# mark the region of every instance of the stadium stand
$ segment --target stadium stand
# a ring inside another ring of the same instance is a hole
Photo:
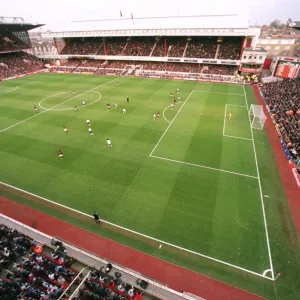
[[[222,59],[226,59],[237,60],[240,58],[240,54],[242,43],[242,38],[240,37],[233,37],[227,38],[229,37],[224,37],[222,42],[219,45],[219,49],[218,53],[217,58]]]
[[[65,46],[60,54],[71,54],[75,55],[79,54],[84,55],[94,55],[101,51],[103,47],[103,39],[100,37],[95,37],[93,38],[70,38],[66,40],[66,46]]]
[[[0,227],[0,299],[7,300],[18,299],[39,300],[62,299],[74,299],[87,300],[92,299],[99,300],[103,299],[110,300],[157,300],[161,299],[186,300],[196,299],[188,294],[175,291],[160,283],[144,277],[140,274],[104,260],[65,242],[60,241],[12,219],[0,213],[2,223]]]
[[[72,38],[66,39],[66,45],[63,49],[60,54],[83,55],[111,55],[134,56],[146,56],[161,57],[165,56],[172,57],[186,57],[216,59],[214,58],[239,60],[242,43],[242,37],[225,37],[218,43],[217,37],[151,37],[130,37],[106,38],[104,39],[100,37],[88,38]]]
[[[216,55],[217,45],[217,39],[214,37],[192,37],[189,42],[188,45],[185,56],[188,57],[196,57],[203,58],[214,59]]]
[[[274,121],[275,119],[277,129],[280,133],[288,149],[291,156],[296,164],[299,164],[300,160],[300,89],[300,77],[295,79],[285,79],[281,81],[278,81],[261,84],[261,91],[264,99]]]
[[[127,43],[127,45],[124,49],[122,53],[123,56],[149,56],[154,45],[155,41],[154,37],[134,37],[130,39],[129,39]]]
[[[13,34],[8,31],[5,32],[0,32],[0,52],[16,51],[24,49],[30,48],[29,44],[28,46]]]
[[[74,67],[68,71],[71,72],[79,72],[85,70],[82,68],[90,67],[97,68],[118,69],[121,71],[127,67],[131,66],[137,70],[143,70],[162,71],[184,73],[213,74],[218,75],[224,75],[233,76],[237,69],[233,66],[219,65],[206,65],[202,64],[180,63],[169,63],[155,62],[133,61],[118,61],[84,60],[69,60],[64,63],[63,67]],[[60,68],[56,68],[56,70],[63,70],[61,66]],[[90,71],[96,71],[95,69]]]
[[[10,53],[2,54],[0,56],[0,80],[7,78],[25,74],[37,71],[43,69],[43,64],[41,60],[35,57],[24,52],[12,52],[14,53]]]

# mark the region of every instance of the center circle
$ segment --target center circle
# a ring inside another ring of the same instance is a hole
[[[93,104],[97,102],[101,99],[101,95],[99,92],[86,90],[76,90],[79,92],[83,92],[82,94],[76,95],[71,98],[61,102],[49,108],[47,108],[43,106],[42,105],[43,102],[56,96],[66,94],[71,92],[67,91],[69,92],[62,92],[54,94],[51,95],[43,99],[39,102],[39,107],[45,110],[55,110],[62,111],[71,110],[75,109],[73,107],[69,108],[54,108],[64,103],[70,101],[71,101],[79,96],[90,93],[94,93],[94,94],[98,95],[98,98],[94,101],[90,103],[84,105],[77,106],[78,108],[83,107],[85,107]]]

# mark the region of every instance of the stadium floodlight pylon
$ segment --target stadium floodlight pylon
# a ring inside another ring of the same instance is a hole
[[[251,126],[253,129],[257,129],[262,130],[264,127],[265,122],[267,118],[267,117],[264,112],[263,107],[262,105],[256,105],[252,104],[250,107],[249,112],[249,114],[251,118]]]

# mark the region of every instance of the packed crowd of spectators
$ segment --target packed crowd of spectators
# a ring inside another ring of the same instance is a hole
[[[93,37],[89,38],[70,38],[66,40],[66,44],[64,48],[62,50],[60,54],[64,54],[83,55],[95,55],[99,53],[103,53],[103,38],[101,37]]]
[[[87,55],[112,55],[135,56],[145,56],[164,57],[162,56],[175,57],[202,58],[213,59],[230,59],[237,60],[240,56],[242,41],[242,37],[225,37],[220,40],[215,37],[150,37],[118,37],[104,38],[100,37],[82,38],[72,38],[66,39],[66,45],[60,54]]]
[[[217,58],[220,59],[226,59],[237,60],[240,58],[240,54],[241,50],[242,42],[243,41],[241,37],[229,37],[231,38],[224,37],[222,42],[220,44]]]
[[[78,275],[78,271],[74,270],[69,266],[74,262],[66,256],[66,250],[61,243],[57,242],[55,250],[51,254],[51,258],[42,254],[43,249],[42,245],[37,244],[33,239],[19,232],[4,225],[0,225],[0,271],[4,277],[0,278],[0,299],[6,300],[17,299],[37,299],[42,300],[57,299],[74,279]],[[29,251],[29,258],[23,258]]]
[[[289,150],[291,156],[295,162],[299,162],[300,158],[300,78],[295,79],[286,79],[279,81],[261,84],[261,89],[264,99],[273,118],[276,122],[276,126],[279,131]]]
[[[191,37],[184,57],[203,58],[214,59],[216,54],[217,44],[217,39],[214,37]]]
[[[185,48],[187,43],[187,38],[185,37],[168,37],[168,39],[167,39],[169,47],[168,48],[168,57],[182,57],[184,53]]]
[[[29,48],[29,47],[18,38],[16,36],[9,32],[0,32],[0,54],[1,52],[10,51],[15,51],[24,49]]]
[[[105,38],[105,42],[106,52],[107,55],[121,55],[124,48],[127,43],[127,38],[125,37],[113,37],[109,38]],[[104,54],[106,53],[102,53],[100,54]]]
[[[120,75],[120,72],[132,69],[139,70],[162,71],[184,73],[207,74],[222,75],[226,75],[233,76],[236,71],[236,66],[218,65],[210,65],[187,63],[173,63],[155,62],[133,61],[118,61],[84,60],[70,60],[65,62],[63,66],[51,70],[58,70],[72,72],[85,72],[83,71],[92,72],[95,74],[105,74],[108,72],[112,74]],[[82,67],[88,68],[86,67],[97,68],[95,69],[90,69],[86,70]],[[71,69],[65,68],[65,66],[74,67]]]
[[[24,52],[14,52],[12,53],[0,54],[0,80],[11,77],[28,73],[37,71],[43,69],[43,63],[37,58]]]
[[[121,278],[122,277],[121,273],[117,272],[110,274],[112,271],[112,266],[109,262],[105,267],[103,267],[99,270],[93,270],[89,278],[85,280],[83,288],[80,289],[78,299],[91,300],[105,299],[118,300],[141,300],[144,294],[139,288],[135,287],[124,282]],[[144,289],[146,289],[148,284],[144,281],[138,280],[137,285],[139,285]]]
[[[122,55],[127,56],[149,56],[154,45],[155,41],[154,37],[134,37],[129,40],[127,45],[123,52],[122,51]]]

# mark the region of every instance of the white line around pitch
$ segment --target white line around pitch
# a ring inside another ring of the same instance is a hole
[[[216,92],[201,90],[194,89],[193,91],[205,93],[216,94],[231,95],[240,96],[244,96],[244,94],[230,93]]]
[[[42,114],[50,110],[53,110],[53,108],[57,107],[62,104],[72,100],[78,97],[94,90],[114,81],[118,79],[117,77],[116,79],[114,79],[105,83],[95,87],[82,93],[75,95],[77,96],[71,97],[71,98],[59,103],[60,104],[54,105],[54,106],[39,113],[35,114],[32,116],[19,122],[12,125],[8,127],[1,130],[0,133],[1,133],[7,130],[25,122]]]
[[[244,105],[239,105],[229,104],[225,104],[229,106],[239,107],[246,108],[246,106]]]
[[[201,165],[196,164],[187,162],[181,161],[176,160],[163,157],[152,155],[150,155],[150,157],[167,161],[183,164],[193,166],[195,167],[207,169],[215,171],[227,173],[235,175],[240,176],[251,178],[258,179],[258,177],[246,174],[235,172],[230,171],[222,169],[215,168],[207,166]]]
[[[248,138],[233,136],[223,134],[224,137],[226,137],[238,139],[252,141],[252,139]]]
[[[162,135],[161,137],[157,143],[154,147],[149,156],[151,156],[157,147],[164,136],[167,132],[170,127],[179,113],[182,109],[192,94],[193,92],[193,90],[192,90],[186,99],[183,104],[178,111],[172,120],[169,124],[165,131]]]
[[[272,280],[274,280],[274,270],[273,265],[271,252],[267,224],[263,196],[260,178],[259,168],[258,165],[257,156],[254,139],[252,126],[251,125],[251,119],[249,113],[248,116],[250,128],[250,129],[254,154],[256,167],[258,180],[258,184],[260,193],[261,202],[263,215],[265,230],[267,244],[269,259],[272,277]],[[243,84],[244,95],[247,109],[248,111],[248,103],[247,96],[244,85]]]
[[[225,104],[224,118],[223,127],[223,137],[225,134],[225,130],[226,122],[227,108],[227,104]]]
[[[265,276],[262,274],[249,270],[242,267],[231,264],[223,261],[203,254],[190,250],[184,248],[152,237],[132,230],[101,219],[100,221],[102,222],[121,229],[135,234],[157,242],[189,253],[194,255],[208,259],[219,263],[239,270],[245,272],[249,273],[253,275],[258,276],[272,281],[275,279]],[[90,218],[92,221],[93,217],[93,216],[61,204],[50,200],[32,193],[16,187],[0,181],[0,184],[22,192],[27,194],[38,198],[44,201],[69,210],[85,216]]]
[[[169,123],[171,122],[165,117],[165,113],[166,109],[167,109],[171,106],[167,106],[163,111],[163,116],[165,120]]]

